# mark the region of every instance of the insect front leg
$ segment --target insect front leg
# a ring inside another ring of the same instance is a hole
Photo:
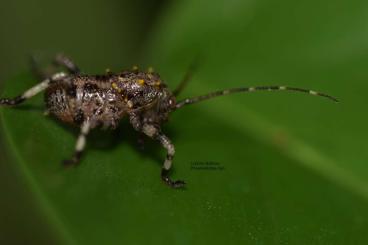
[[[82,123],[80,133],[77,140],[75,147],[75,151],[73,155],[70,159],[63,161],[64,165],[75,165],[79,163],[82,155],[85,149],[86,143],[86,138],[90,130],[91,126],[90,121],[86,121]]]
[[[140,150],[144,150],[144,140],[145,135],[142,131],[142,120],[141,116],[137,113],[131,113],[129,119],[131,124],[135,130],[139,132],[139,135],[137,140],[138,146]]]
[[[13,106],[17,105],[36,95],[41,92],[45,90],[50,84],[50,83],[60,81],[66,78],[67,75],[65,73],[61,72],[62,73],[57,73],[55,74],[50,78],[45,79],[45,80],[31,88],[27,90],[23,93],[20,95],[13,98],[0,98],[0,105]]]
[[[165,183],[174,188],[179,188],[184,187],[185,183],[185,182],[181,180],[173,181],[169,176],[169,172],[172,166],[173,156],[174,158],[175,150],[174,145],[173,145],[168,137],[162,133],[160,131],[158,128],[152,125],[148,124],[144,124],[142,128],[143,133],[152,138],[158,140],[165,149],[166,149],[167,153],[161,172],[161,178]]]

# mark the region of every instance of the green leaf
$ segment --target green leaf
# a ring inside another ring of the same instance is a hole
[[[367,5],[366,1],[310,1],[306,2],[282,1],[198,1],[193,0],[172,4],[156,29],[146,49],[147,62],[151,61],[173,89],[192,60],[200,52],[202,60],[193,80],[181,97],[199,95],[219,88],[274,84],[298,86],[318,90],[337,96],[343,102],[335,104],[323,99],[301,94],[288,94],[284,92],[244,94],[225,97],[184,108],[174,113],[169,123],[164,129],[172,139],[176,147],[173,178],[185,179],[188,185],[186,190],[173,190],[162,184],[159,177],[160,167],[164,158],[164,151],[153,142],[149,141],[144,152],[139,151],[135,143],[136,135],[126,122],[120,130],[111,132],[95,132],[91,135],[87,154],[78,168],[64,169],[60,162],[72,153],[77,132],[41,115],[42,98],[34,99],[21,109],[1,109],[4,131],[15,160],[14,164],[24,173],[40,206],[49,218],[50,224],[59,232],[66,243],[89,244],[145,243],[158,244],[241,244],[364,244],[368,241],[365,230],[367,226],[368,174],[366,164],[368,157],[365,126],[368,122],[364,109],[368,57],[365,53],[368,36],[364,31],[366,27]],[[26,74],[7,84],[7,95],[14,95],[36,83]],[[193,166],[210,162],[217,164],[222,170],[195,170]]]

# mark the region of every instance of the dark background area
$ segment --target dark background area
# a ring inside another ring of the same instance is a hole
[[[168,1],[161,0],[149,1],[140,0],[136,1],[97,1],[73,1],[69,0],[63,1],[48,1],[44,0],[28,1],[15,0],[17,1],[2,1],[0,9],[0,30],[1,42],[0,51],[1,55],[0,74],[0,80],[8,79],[19,71],[28,69],[28,56],[32,54],[51,58],[56,52],[64,52],[70,55],[87,72],[100,72],[101,68],[107,66],[113,69],[121,69],[126,66],[131,66],[132,62],[139,63],[142,56],[140,52],[151,29],[163,8]]]

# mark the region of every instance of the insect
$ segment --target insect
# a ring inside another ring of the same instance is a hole
[[[174,181],[170,177],[169,172],[172,167],[173,158],[175,153],[175,148],[169,137],[161,131],[161,125],[167,121],[171,113],[185,106],[228,94],[258,91],[279,91],[283,90],[306,93],[312,95],[325,97],[333,101],[338,102],[336,98],[329,95],[306,89],[283,86],[266,86],[233,88],[212,92],[205,95],[189,98],[178,101],[176,99],[191,77],[193,66],[187,73],[177,88],[171,91],[156,72],[150,71],[146,72],[140,71],[136,68],[116,73],[109,72],[103,75],[86,75],[81,73],[79,68],[66,55],[57,55],[54,63],[64,70],[47,77],[40,83],[14,98],[0,98],[0,105],[9,106],[15,106],[24,102],[39,93],[45,90],[45,101],[48,112],[61,121],[80,127],[80,133],[77,139],[74,153],[70,159],[63,162],[67,165],[73,165],[79,163],[86,144],[86,138],[91,129],[98,127],[114,129],[118,126],[120,120],[125,117],[129,119],[130,123],[135,130],[159,142],[167,153],[161,171],[161,178],[169,187],[178,188],[185,186],[185,182],[181,180]]]

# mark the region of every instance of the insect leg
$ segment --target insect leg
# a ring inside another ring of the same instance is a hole
[[[165,183],[174,188],[179,188],[184,187],[185,183],[185,182],[181,180],[173,181],[169,176],[169,172],[172,166],[172,161],[175,153],[175,149],[169,138],[167,136],[160,132],[160,130],[152,125],[146,124],[144,124],[142,128],[143,133],[144,133],[148,136],[159,141],[164,148],[166,149],[167,153],[161,172],[161,178]]]
[[[135,130],[139,132],[138,141],[137,139],[138,146],[140,150],[144,150],[144,140],[145,135],[142,131],[142,119],[140,115],[135,113],[131,113],[129,118],[130,122],[130,123]]]
[[[75,147],[75,151],[72,157],[72,158],[69,159],[64,161],[64,165],[74,165],[79,163],[82,155],[84,151],[86,144],[86,138],[90,130],[91,126],[90,122],[88,121],[86,121],[82,123],[80,133],[77,140]]]
[[[51,74],[55,73],[55,71],[50,71],[52,70],[48,67],[47,69],[42,69],[40,65],[40,63],[37,56],[32,54],[32,55],[29,56],[29,61],[30,67],[32,72],[38,79],[43,80],[49,77],[50,77]]]
[[[52,63],[48,66],[43,69],[40,67],[38,57],[34,55],[30,55],[30,63],[31,69],[34,75],[35,75],[40,79],[44,79],[50,77],[50,75],[54,74],[57,67],[64,67],[67,71],[68,73],[73,74],[79,74],[80,72],[79,68],[76,66],[72,60],[63,54],[59,54],[57,55],[56,55]]]
[[[70,58],[63,54],[59,54],[55,56],[54,62],[55,64],[61,66],[65,68],[72,74],[78,74],[80,73],[80,69],[78,67]]]
[[[174,90],[173,93],[177,97],[186,86],[191,79],[198,65],[198,56],[192,63],[189,67],[187,71],[179,84]]]
[[[13,98],[0,98],[0,105],[13,106],[17,105],[32,97],[46,89],[50,84],[50,83],[63,80],[66,76],[66,74],[64,73],[56,73],[50,78],[46,79],[40,83],[29,89],[22,94]]]
[[[136,131],[137,131],[141,132],[142,130],[142,119],[140,115],[136,113],[131,113],[129,117],[130,123]]]
[[[142,133],[141,132],[138,136],[137,143],[140,151],[141,150],[143,151],[145,147],[145,138],[144,140],[145,135]]]

